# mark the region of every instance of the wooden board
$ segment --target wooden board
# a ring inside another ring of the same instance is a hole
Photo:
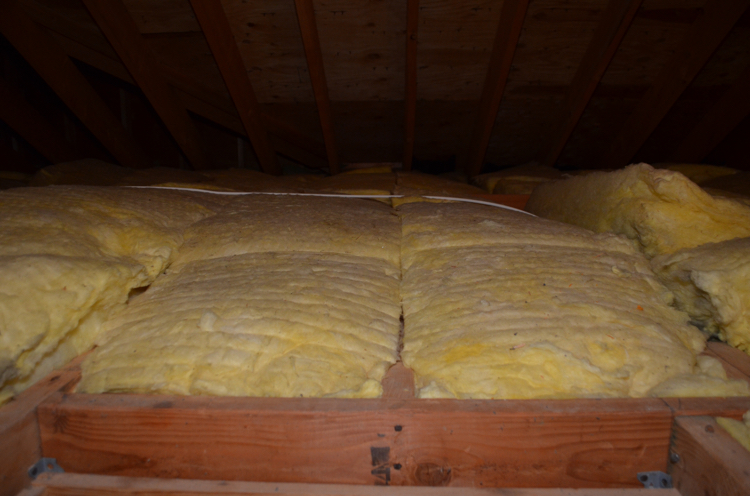
[[[384,399],[372,400],[307,399],[297,398],[218,398],[130,395],[57,395],[39,407],[44,456],[56,457],[66,471],[129,476],[318,483],[497,487],[574,487],[637,486],[636,472],[666,469],[671,424],[675,415],[718,414],[738,418],[750,407],[750,398],[727,398],[489,401],[414,400],[412,372],[399,365],[392,368],[384,382]],[[734,355],[725,344],[715,343],[710,351],[739,370],[749,361],[745,354]]]
[[[380,485],[407,485],[493,487],[617,487],[638,485],[637,472],[665,469],[673,413],[661,399],[482,401],[426,400],[352,400],[292,398],[221,398],[130,395],[58,395],[38,407],[43,455],[55,458],[66,471],[130,476]]]
[[[0,411],[0,495],[5,496],[13,495],[29,484],[30,480],[26,470],[41,457],[40,438],[36,416],[36,406],[51,395],[74,385],[80,378],[80,362],[85,354],[65,367],[51,374],[2,407]]]
[[[713,398],[495,401],[414,400],[412,372],[398,365],[388,373],[383,400],[182,397],[134,395],[81,395],[68,393],[81,374],[76,362],[39,383],[0,410],[0,461],[3,496],[13,494],[29,481],[24,471],[40,456],[55,457],[66,471],[129,476],[287,482],[494,487],[637,487],[636,472],[666,469],[673,417],[681,415],[720,415],[738,418],[750,407],[750,398]],[[720,343],[711,343],[709,351],[741,373],[750,363],[748,356]],[[38,408],[39,433],[34,412],[37,404],[46,399]]]
[[[49,496],[67,496],[73,494],[78,496],[97,495],[145,494],[154,495],[193,495],[220,494],[251,495],[270,494],[302,496],[306,495],[349,496],[446,496],[450,495],[481,496],[499,493],[493,490],[463,488],[459,490],[447,488],[405,487],[376,487],[345,485],[303,484],[248,482],[208,481],[175,479],[177,480],[70,474],[45,474],[34,483],[34,487],[18,496],[44,495]],[[516,489],[504,489],[501,494],[505,496],[680,496],[676,490],[616,489]]]
[[[677,417],[675,421],[670,470],[675,486],[683,496],[745,496],[750,494],[750,453],[736,441],[710,417]]]

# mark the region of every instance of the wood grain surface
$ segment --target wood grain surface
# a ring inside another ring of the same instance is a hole
[[[39,407],[44,456],[56,457],[66,471],[132,476],[382,485],[406,485],[496,487],[598,487],[637,486],[636,472],[665,469],[673,413],[661,399],[527,401],[355,400],[288,398],[224,398],[129,395],[59,395]]]
[[[67,366],[49,375],[0,408],[0,496],[12,496],[30,483],[27,471],[41,456],[41,445],[36,413],[37,406],[51,395],[73,386],[80,378],[80,362],[85,355],[82,355]]]
[[[136,494],[183,496],[193,495],[220,494],[248,495],[343,496],[487,496],[491,495],[506,496],[680,496],[676,490],[617,489],[524,489],[520,488],[504,489],[490,489],[427,487],[400,487],[311,484],[276,483],[226,481],[208,481],[196,480],[141,478],[72,474],[44,474],[30,491],[18,496],[72,496]]]
[[[750,453],[717,424],[713,417],[676,417],[675,422],[673,440],[671,448],[672,460],[669,470],[673,478],[674,485],[682,496],[745,496],[750,494]]]

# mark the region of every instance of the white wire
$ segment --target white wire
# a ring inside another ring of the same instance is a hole
[[[231,196],[256,195],[306,196],[319,197],[353,198],[364,199],[399,198],[407,197],[409,195],[360,195],[338,194],[302,193],[276,192],[239,192],[217,191],[193,188],[189,188],[158,186],[124,186],[126,187],[144,189],[159,189],[196,192],[219,195]],[[504,209],[522,213],[536,217],[534,214],[509,206],[487,201],[460,198],[436,196],[420,196],[423,198],[437,200],[442,200],[462,202],[480,204]]]

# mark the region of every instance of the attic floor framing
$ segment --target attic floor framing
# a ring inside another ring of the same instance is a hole
[[[60,484],[93,484],[106,494],[119,488],[149,483],[150,478],[234,481],[260,481],[303,484],[350,484],[370,486],[428,486],[572,488],[637,488],[637,472],[671,470],[670,449],[676,418],[718,415],[739,418],[750,408],[750,398],[519,400],[414,400],[411,372],[399,366],[393,368],[384,382],[385,391],[383,399],[185,397],[146,395],[91,395],[71,393],[80,376],[80,358],[34,386],[0,410],[0,494],[14,494],[29,483],[25,470],[41,456],[55,458],[67,474],[42,477],[37,494],[88,494],[84,489],[58,492]],[[721,359],[730,375],[750,380],[750,357],[719,343],[710,343],[707,353]],[[264,486],[240,486],[233,493],[265,492]],[[71,473],[121,477],[92,479],[71,478]],[[293,495],[300,486],[293,484],[287,488]],[[507,494],[535,494],[516,489]],[[164,482],[152,482],[165,490]]]

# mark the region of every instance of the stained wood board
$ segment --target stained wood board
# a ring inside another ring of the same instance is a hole
[[[260,103],[281,102],[313,102],[314,98],[306,63],[304,49],[295,11],[293,0],[256,0],[252,2],[243,2],[239,0],[229,0],[222,3],[227,15],[257,96]]]
[[[678,2],[667,0],[645,0],[640,10],[627,33],[601,81],[604,84],[618,85],[651,84],[659,73],[669,62],[672,55],[678,48],[684,35],[700,14],[701,10],[707,2],[703,0],[682,0]]]
[[[3,462],[3,477],[20,488],[28,481],[24,469],[40,456],[33,411],[38,402],[48,398],[39,408],[42,455],[56,457],[65,470],[131,476],[312,482],[404,485],[592,487],[600,486],[636,486],[635,472],[666,469],[670,430],[674,415],[710,414],[739,418],[750,406],[750,398],[718,399],[705,398],[659,399],[489,401],[413,400],[413,381],[410,371],[400,366],[392,368],[383,400],[179,397],[134,395],[83,395],[67,393],[80,375],[77,362],[37,384],[0,411],[0,425],[9,433],[21,424],[22,436],[1,436],[4,454],[28,453],[11,465]],[[748,356],[713,342],[708,350],[740,371],[749,365]]]
[[[289,398],[222,398],[121,395],[60,394],[38,407],[44,457],[53,457],[68,472],[134,476],[380,485],[410,485],[490,487],[607,487],[638,486],[637,472],[665,469],[672,418],[671,412],[661,399],[540,401],[358,400]]]
[[[37,406],[51,395],[75,385],[80,378],[80,363],[86,355],[82,355],[67,366],[51,374],[0,408],[0,496],[14,495],[30,483],[26,470],[41,457],[41,445],[36,413]]]
[[[479,100],[491,55],[495,34],[498,24],[502,3],[494,0],[475,0],[460,2],[445,0],[421,0],[419,12],[419,46],[417,55],[418,65],[418,87],[417,94],[418,100],[435,100],[440,101],[463,100]]]
[[[404,99],[403,80],[405,69],[404,34],[407,20],[406,2],[399,0],[386,0],[353,2],[345,0],[330,0],[323,2],[314,2],[321,47],[331,101],[372,101],[389,100],[398,101]]]
[[[518,488],[498,490],[490,489],[407,487],[381,487],[345,485],[275,483],[228,481],[208,481],[198,480],[142,478],[70,474],[45,474],[34,483],[34,487],[18,496],[44,495],[49,496],[67,496],[73,494],[80,496],[95,495],[145,494],[154,495],[203,495],[207,494],[264,495],[270,494],[304,496],[447,496],[452,495],[481,496],[495,494],[506,496],[678,496],[678,491],[671,489],[661,490],[631,489],[522,489]]]
[[[58,394],[38,408],[44,456],[55,457],[67,471],[138,477],[169,477],[201,479],[380,485],[410,485],[494,487],[600,487],[637,486],[636,472],[666,469],[670,434],[674,415],[717,414],[738,418],[750,407],[750,398],[612,399],[494,401],[414,400],[412,373],[399,365],[393,368],[384,382],[384,399],[358,400],[293,398],[227,398],[120,395]],[[728,360],[749,361],[744,356],[728,356]]]
[[[673,440],[671,448],[672,456],[669,470],[673,478],[674,485],[683,496],[738,496],[750,494],[750,453],[717,424],[713,417],[677,417],[675,421]]]

